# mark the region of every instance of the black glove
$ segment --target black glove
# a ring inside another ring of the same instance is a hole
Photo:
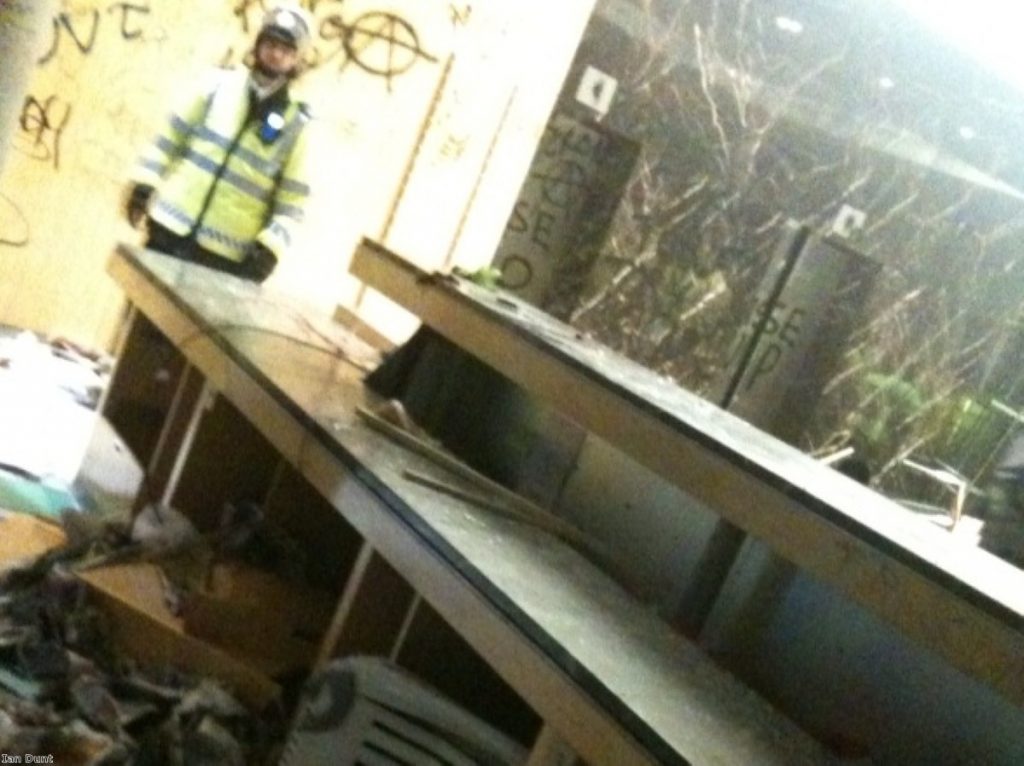
[[[148,205],[155,191],[154,187],[146,184],[137,183],[130,188],[126,208],[127,219],[133,228],[137,228],[144,220],[147,214]]]
[[[277,265],[277,258],[271,250],[261,243],[254,241],[247,246],[242,264],[243,276],[254,281],[261,283],[269,277]]]

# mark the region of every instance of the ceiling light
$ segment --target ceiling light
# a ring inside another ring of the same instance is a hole
[[[1024,90],[1024,51],[1020,44],[1020,31],[1024,18],[1024,8],[1021,4],[1002,0],[947,0],[943,3],[932,0],[898,0],[902,5],[921,18],[926,24],[1010,82]]]
[[[775,18],[775,23],[778,29],[793,34],[800,34],[804,28],[802,23],[794,19],[784,16],[780,16]]]

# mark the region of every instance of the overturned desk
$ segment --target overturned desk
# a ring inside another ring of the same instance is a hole
[[[201,526],[224,500],[258,496],[283,519],[305,531],[309,545],[324,562],[325,580],[336,579],[337,609],[331,626],[320,639],[320,657],[361,652],[381,653],[438,679],[468,669],[473,682],[496,678],[487,688],[515,698],[526,711],[490,714],[493,722],[519,721],[513,734],[534,746],[530,764],[567,763],[560,742],[592,764],[819,763],[827,759],[822,748],[752,692],[725,673],[582,556],[547,533],[407,480],[409,470],[451,482],[436,466],[362,424],[354,412],[369,401],[361,380],[372,357],[351,335],[308,312],[273,300],[256,286],[123,245],[110,259],[109,269],[134,307],[104,409],[147,471],[146,492],[181,508]],[[155,332],[170,340],[175,353],[154,358],[145,340]],[[487,708],[488,699],[469,700],[464,689],[459,700],[472,710]]]

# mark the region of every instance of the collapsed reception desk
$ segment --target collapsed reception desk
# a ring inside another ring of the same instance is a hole
[[[274,299],[258,286],[124,244],[112,256],[107,267],[132,304],[118,363],[102,408],[147,472],[143,493],[182,509],[198,526],[210,528],[223,501],[259,497],[284,520],[305,528],[304,541],[337,580],[337,605],[331,625],[319,639],[319,658],[370,651],[454,676],[463,657],[446,651],[416,637],[430,622],[417,615],[429,607],[537,717],[539,725],[530,765],[565,763],[563,744],[591,764],[790,764],[827,762],[825,750],[751,691],[715,666],[694,646],[571,547],[546,532],[407,479],[409,470],[451,485],[459,479],[367,426],[356,415],[356,407],[376,404],[361,382],[373,355],[349,333],[313,313]],[[622,406],[610,388],[604,405],[615,412]],[[458,700],[474,711],[473,700]]]

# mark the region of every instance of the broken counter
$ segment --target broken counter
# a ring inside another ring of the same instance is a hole
[[[419,317],[428,326],[591,433],[642,464],[728,522],[759,539],[802,570],[829,583],[956,668],[988,685],[1016,706],[1024,705],[1024,572],[980,550],[964,545],[941,530],[914,524],[900,506],[660,376],[579,333],[540,310],[501,290],[488,290],[454,276],[428,274],[379,243],[364,239],[357,249],[350,270],[366,284]]]
[[[345,543],[335,620],[322,639],[321,657],[368,647],[412,663],[412,646],[430,646],[414,634],[436,614],[472,652],[530,708],[544,727],[531,763],[542,764],[554,733],[592,764],[819,763],[829,760],[821,747],[758,696],[718,668],[697,649],[570,546],[542,530],[408,480],[407,470],[455,485],[459,479],[360,422],[355,408],[376,403],[361,383],[369,356],[350,333],[249,283],[122,244],[107,265],[132,305],[132,329],[146,323],[170,341],[185,362],[163,398],[164,420],[148,439],[152,452],[137,456],[143,465],[171,465],[159,487],[148,489],[203,524],[202,509],[236,493],[277,495],[283,513],[301,517],[305,507],[280,492],[282,476],[295,487],[305,483],[326,503],[356,536]],[[127,369],[140,356],[124,348],[107,403],[132,399],[121,383],[140,379]],[[457,671],[463,656],[435,655],[415,664]],[[278,463],[252,446],[261,440],[272,449]],[[473,712],[487,700],[460,700]],[[307,541],[316,546],[317,529],[310,529]]]

